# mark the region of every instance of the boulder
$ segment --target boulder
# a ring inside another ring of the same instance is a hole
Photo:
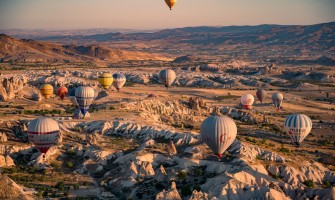
[[[33,198],[26,194],[22,188],[18,185],[11,179],[6,175],[1,175],[0,173],[0,199],[12,199],[29,200],[33,200]]]
[[[172,140],[171,139],[167,147],[167,151],[169,155],[169,156],[173,156],[173,155],[177,154],[177,150]]]
[[[171,184],[171,189],[166,191],[167,190],[162,190],[164,191],[160,192],[157,194],[155,199],[158,200],[179,200],[183,199],[181,198],[179,193],[176,187],[176,183],[173,181]]]
[[[4,133],[0,133],[0,142],[7,142],[7,135]]]

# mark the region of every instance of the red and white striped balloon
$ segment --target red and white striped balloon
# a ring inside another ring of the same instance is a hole
[[[33,143],[41,153],[47,153],[48,150],[53,146],[57,139],[59,135],[59,127],[58,123],[54,120],[50,118],[38,118],[31,121],[30,122],[28,126],[28,133],[29,141]]]

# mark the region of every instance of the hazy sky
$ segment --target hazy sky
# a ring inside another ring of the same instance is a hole
[[[163,0],[0,0],[0,29],[8,29],[12,28],[23,29],[73,29],[96,28],[115,28],[138,29],[155,29],[190,26],[199,26],[203,25],[210,26],[243,25],[270,24],[312,24],[326,22],[335,21],[335,0],[179,0],[172,11],[170,11]]]

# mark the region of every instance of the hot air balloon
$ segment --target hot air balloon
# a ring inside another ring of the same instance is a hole
[[[165,0],[166,3],[170,9],[171,11],[172,9],[172,8],[175,4],[177,1],[178,0]]]
[[[272,95],[272,100],[274,105],[277,110],[278,112],[279,110],[281,107],[281,106],[283,99],[283,95],[280,93],[275,93],[273,94]]]
[[[77,88],[75,92],[75,97],[79,108],[84,116],[85,116],[88,109],[91,104],[94,100],[95,96],[94,90],[91,87],[87,86],[81,86]]]
[[[256,93],[256,95],[260,102],[261,102],[262,104],[265,99],[267,95],[267,91],[263,89],[258,89]]]
[[[109,73],[105,73],[101,74],[98,78],[98,81],[101,86],[106,90],[111,86],[113,82],[113,78],[111,74]]]
[[[160,80],[167,88],[170,87],[176,78],[176,75],[174,71],[170,69],[167,69],[160,71],[159,76]]]
[[[253,102],[254,104],[254,96],[250,94],[245,94],[241,96],[241,102],[244,108],[249,109],[253,108],[252,107]]]
[[[119,92],[121,88],[122,88],[126,81],[126,77],[122,74],[120,73],[117,73],[113,74],[113,85]]]
[[[30,122],[28,126],[28,132],[29,141],[31,141],[37,148],[41,153],[47,153],[47,152],[53,145],[56,141],[58,137],[60,130],[59,132],[59,127],[58,123],[54,120],[50,118],[38,118],[31,121]]]
[[[304,139],[310,132],[312,128],[312,123],[311,119],[307,116],[303,114],[292,114],[287,117],[284,122],[284,129],[285,131],[291,138],[296,145],[300,146],[300,144]]]
[[[53,93],[53,86],[49,84],[45,84],[41,86],[40,89],[41,94],[45,97],[45,99],[51,98],[50,97]]]
[[[64,86],[62,86],[58,88],[56,92],[56,96],[57,94],[61,99],[62,101],[67,94],[68,92],[68,89]]]
[[[237,133],[237,127],[234,121],[230,118],[226,116],[211,116],[207,118],[206,118],[201,125],[200,130],[201,137],[204,142],[205,142],[218,158],[221,158],[225,150],[232,144],[236,137]]]

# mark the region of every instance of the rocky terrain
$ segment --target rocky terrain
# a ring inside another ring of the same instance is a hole
[[[117,49],[112,49],[100,46],[93,45],[85,46],[81,45],[79,46],[71,44],[72,45],[63,45],[47,42],[42,42],[29,39],[17,39],[4,34],[0,34],[0,61],[3,62],[26,63],[84,63],[100,65],[105,65],[108,63],[117,62],[127,60],[170,60],[166,57],[143,52],[129,51]]]
[[[333,60],[334,22],[308,26],[287,26],[265,25],[249,27],[205,27],[164,30],[152,33],[107,33],[103,30],[97,35],[87,34],[67,36],[38,37],[46,41],[18,39],[2,34],[0,40],[0,199],[187,199],[191,200],[246,199],[320,199],[324,200],[335,199],[335,70]],[[237,125],[237,138],[219,160],[201,138],[199,129],[202,121],[214,113],[230,116]],[[43,156],[28,139],[27,128],[34,118],[49,117],[57,121],[60,128],[60,135],[52,148]],[[298,149],[284,131],[283,123],[286,117],[294,113],[301,113],[309,116],[313,124],[312,130]],[[96,90],[96,97],[85,116],[77,117],[80,112],[73,104],[69,96],[74,96],[75,90],[80,85],[89,86]],[[96,80],[104,72],[124,74],[127,81],[119,92],[113,87],[104,90]],[[177,78],[168,90],[160,83],[159,71],[166,68],[175,70]],[[244,94],[253,94],[255,101],[250,110],[243,109],[240,98]],[[281,109],[277,112],[272,103],[271,95],[277,92],[283,93],[284,99]],[[46,100],[38,88],[47,83],[54,87],[54,94]],[[69,93],[62,101],[55,93],[59,86],[67,86]],[[255,98],[258,87],[267,90],[267,96],[262,104]]]

